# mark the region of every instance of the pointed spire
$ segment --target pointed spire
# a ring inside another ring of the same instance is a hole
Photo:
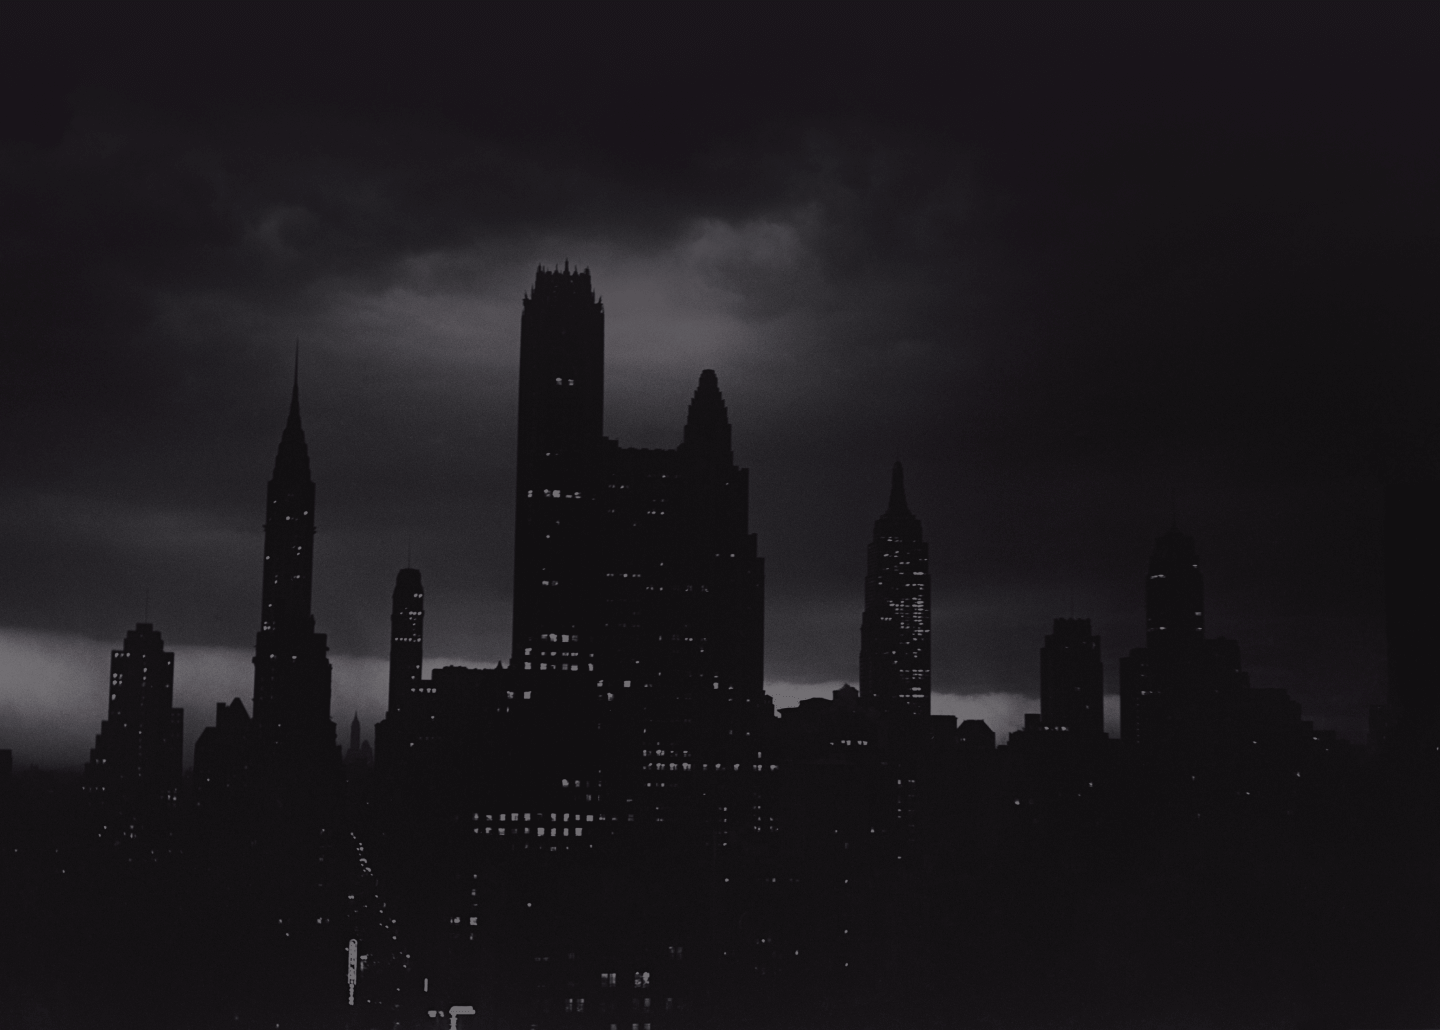
[[[893,466],[892,475],[892,481],[889,504],[886,514],[895,515],[911,515],[906,500],[904,486],[903,464],[897,460]]]
[[[725,404],[718,386],[718,378],[711,368],[702,371],[696,390],[690,403],[683,438],[682,449],[694,456],[723,460],[727,464],[733,463],[731,444],[731,429]]]
[[[298,429],[300,425],[300,411],[299,406],[298,383],[299,354],[300,346],[297,338],[294,354],[294,368],[292,384],[292,394],[289,415],[287,422],[287,431],[292,425]]]
[[[275,469],[277,475],[283,473],[294,478],[309,479],[308,449],[304,437],[299,404],[298,381],[299,343],[297,339],[295,346],[292,393],[288,415],[277,454]]]

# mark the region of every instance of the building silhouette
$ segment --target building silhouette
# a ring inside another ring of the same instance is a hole
[[[1214,687],[1208,680],[1206,640],[1204,634],[1204,587],[1194,541],[1173,527],[1157,539],[1150,558],[1146,582],[1146,647],[1135,649],[1120,661],[1122,740],[1133,746],[1155,749],[1176,745],[1180,737],[1194,735],[1208,717],[1202,706]]]
[[[889,504],[884,514],[875,522],[873,539],[868,548],[864,611],[861,628],[860,691],[863,702],[885,715],[929,716],[931,700],[930,584],[928,554],[920,521],[910,512],[906,502],[902,464],[894,463]]]
[[[1241,983],[1223,1004],[1248,1001],[1242,978],[1267,963],[1350,970],[1388,995],[1432,956],[1415,950],[1436,910],[1436,781],[1399,762],[1356,773],[1335,736],[1314,729],[1284,689],[1251,689],[1236,641],[1206,638],[1204,584],[1194,542],[1173,527],[1155,542],[1146,576],[1146,643],[1121,660],[1123,748],[1104,735],[1102,651],[1089,619],[1056,619],[1040,650],[1040,706],[1001,748],[985,722],[930,714],[929,555],[898,464],[867,555],[860,682],[776,714],[763,689],[764,564],[749,524],[748,471],[735,463],[729,411],[714,370],[701,370],[673,448],[631,449],[603,436],[603,310],[584,271],[539,269],[523,311],[513,651],[507,666],[423,670],[425,597],[419,570],[399,569],[392,589],[388,711],[375,730],[377,775],[368,774],[358,711],[351,724],[345,777],[329,712],[329,661],[311,609],[315,496],[295,389],[269,489],[253,716],[239,698],[220,706],[196,746],[194,819],[166,853],[191,864],[161,871],[40,816],[39,791],[63,805],[64,788],[33,770],[0,794],[0,882],[16,924],[6,962],[66,978],[130,1017],[161,979],[201,985],[172,1009],[138,1025],[414,1026],[459,1010],[490,1027],[680,1029],[704,1025],[845,1026],[1002,1021],[1043,963],[1045,1003],[1103,1026],[1135,1020],[1102,1005],[1133,980],[1175,984],[1203,956],[1190,984]],[[111,838],[154,839],[146,812],[175,810],[181,719],[172,705],[173,657],[145,622],[113,653],[110,706],[84,779]],[[1411,753],[1433,740],[1432,601],[1409,601],[1434,566],[1434,481],[1393,483],[1386,501],[1391,745]],[[1431,1025],[1417,1016],[1368,1024]]]
[[[395,770],[418,750],[427,754],[433,749],[436,713],[433,684],[423,680],[424,591],[420,570],[406,567],[398,572],[392,595],[387,715],[375,727],[375,757],[378,768]]]
[[[99,803],[106,835],[127,835],[148,827],[178,804],[183,766],[183,709],[173,707],[174,653],[165,650],[162,636],[150,623],[142,622],[126,634],[123,647],[111,653],[107,719],[103,721],[85,769],[85,790]]]
[[[261,627],[256,636],[254,693],[249,714],[238,697],[228,705],[218,704],[216,725],[203,731],[196,745],[195,772],[201,795],[213,804],[234,799],[237,790],[261,794],[278,803],[299,802],[301,787],[323,794],[335,785],[343,765],[335,725],[330,717],[331,671],[325,634],[315,632],[315,619],[311,609],[315,523],[315,493],[299,407],[298,352],[288,415],[267,489],[261,600]]]
[[[373,750],[368,740],[363,740],[361,724],[357,712],[353,716],[350,731],[349,745],[344,754],[344,760],[347,766],[353,769],[364,769],[370,767],[373,757]]]
[[[382,782],[396,792],[395,820],[428,844],[413,858],[415,882],[426,882],[423,922],[456,955],[472,955],[515,925],[537,953],[579,953],[578,963],[597,963],[613,950],[650,954],[657,943],[619,911],[587,918],[627,922],[589,945],[566,941],[573,928],[563,920],[545,934],[531,928],[531,914],[485,894],[498,877],[533,878],[553,862],[666,854],[674,861],[656,874],[667,883],[703,859],[713,863],[774,832],[772,788],[776,767],[765,732],[774,708],[763,687],[763,562],[748,524],[748,471],[735,465],[728,411],[714,370],[701,371],[674,449],[632,449],[602,435],[604,316],[587,272],[539,268],[522,310],[512,653],[510,663],[489,669],[444,667],[422,678],[423,594],[418,571],[401,570],[393,593],[389,707],[375,734]],[[522,965],[512,971],[517,987],[556,994],[544,1004],[577,1004],[576,993]],[[581,909],[617,903],[607,895],[575,900],[574,919]],[[686,946],[673,938],[665,946],[672,958]],[[644,961],[652,972],[667,967],[653,957]],[[592,995],[588,1016],[606,1008]]]
[[[194,763],[197,798],[203,808],[222,805],[244,788],[255,750],[252,719],[239,697],[228,703],[220,702],[216,704],[216,718],[214,724],[203,729],[195,744]]]
[[[597,517],[601,473],[600,458],[603,435],[604,309],[591,288],[589,271],[569,270],[538,270],[533,287],[522,303],[518,418],[512,657],[518,668],[564,674],[565,689],[588,693],[596,690],[597,622],[595,559],[599,547]]]
[[[759,757],[757,731],[774,709],[763,689],[763,563],[748,524],[748,471],[734,466],[729,419],[714,371],[704,370],[691,400],[680,444],[675,450],[628,449],[606,440],[602,521],[599,534],[600,668],[607,697],[614,697],[615,713],[639,733],[639,769],[622,759],[617,773],[631,785],[625,792],[643,822],[688,823],[694,832],[734,836],[763,828],[751,778]]]
[[[315,633],[315,619],[311,609],[315,520],[315,492],[299,410],[298,359],[289,412],[277,453],[273,474],[267,488],[261,626],[256,638],[254,695],[252,711],[257,745],[265,756],[287,764],[322,765],[339,757],[335,726],[330,717],[331,671],[325,634]]]
[[[389,672],[389,706],[391,710],[403,712],[409,702],[422,687],[424,603],[424,591],[420,572],[412,567],[398,571],[392,596],[391,637]]]
[[[1057,618],[1041,650],[1041,713],[1044,730],[1095,737],[1103,734],[1103,669],[1099,637],[1092,634],[1090,619]]]

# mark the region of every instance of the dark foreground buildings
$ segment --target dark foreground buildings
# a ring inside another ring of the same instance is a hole
[[[343,763],[330,710],[330,663],[310,605],[316,497],[295,389],[268,490],[254,697],[222,704],[198,741],[190,790],[180,785],[171,655],[146,623],[115,653],[109,712],[85,778],[74,783],[18,773],[0,792],[0,889],[9,931],[0,937],[0,1026],[593,1028],[1021,1026],[1423,1026],[1440,1016],[1434,980],[1440,851],[1430,607],[1405,599],[1440,573],[1428,520],[1436,508],[1433,477],[1397,480],[1386,499],[1391,702],[1377,713],[1375,746],[1363,756],[1310,725],[1284,691],[1252,688],[1235,642],[1206,636],[1202,565],[1194,542],[1174,528],[1156,540],[1144,580],[1146,644],[1120,660],[1120,739],[1105,735],[1103,646],[1087,618],[1056,619],[1038,652],[1039,708],[1000,747],[990,726],[932,714],[928,548],[897,462],[868,550],[855,686],[776,714],[763,689],[764,566],[748,521],[748,478],[732,452],[729,413],[714,371],[701,371],[672,449],[629,449],[603,436],[604,311],[585,272],[539,270],[522,312],[512,655],[497,667],[423,669],[425,594],[420,570],[400,569],[392,586],[389,697],[370,768],[357,719]]]

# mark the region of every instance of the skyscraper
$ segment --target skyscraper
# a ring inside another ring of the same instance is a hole
[[[150,623],[141,622],[126,635],[123,648],[112,651],[108,711],[85,771],[87,791],[103,801],[107,823],[144,817],[178,801],[183,761],[183,709],[173,707],[174,653],[165,651],[163,639]]]
[[[1204,592],[1194,541],[1173,527],[1156,539],[1149,562],[1146,584],[1146,647],[1133,650],[1120,661],[1122,739],[1127,743],[1153,749],[1175,744],[1181,731],[1182,711],[1201,689],[1198,681],[1203,672],[1204,628]]]
[[[1146,613],[1147,647],[1154,651],[1170,651],[1194,646],[1204,639],[1204,589],[1194,542],[1173,527],[1157,540],[1151,557],[1146,588]]]
[[[412,568],[399,570],[392,596],[391,635],[388,706],[390,712],[403,713],[417,692],[425,689],[422,684],[424,595],[420,571]]]
[[[748,528],[748,470],[734,466],[728,415],[714,370],[703,370],[689,406],[681,444],[676,450],[628,449],[607,440],[599,566],[603,670],[621,691],[649,691],[648,698],[634,697],[653,713],[662,708],[726,705],[753,707],[763,699],[763,560],[757,554],[757,538]]]
[[[435,687],[422,679],[423,647],[424,593],[419,570],[407,568],[398,571],[392,595],[391,637],[387,715],[375,728],[377,767],[394,772],[400,754],[409,750],[420,740],[428,740],[434,736],[435,705],[434,701]]]
[[[325,635],[317,633],[311,609],[315,495],[299,408],[298,361],[290,408],[267,493],[262,596],[262,625],[256,640],[253,719],[257,743],[263,754],[289,762],[335,762],[339,757],[334,723],[330,720],[331,672]]]
[[[1045,730],[1095,737],[1103,734],[1103,671],[1099,637],[1092,634],[1090,620],[1057,618],[1054,622],[1052,634],[1046,637],[1041,652],[1041,705],[1042,723]]]
[[[1206,639],[1204,628],[1204,588],[1194,541],[1173,527],[1156,540],[1149,564],[1146,587],[1147,643],[1120,660],[1122,739],[1128,744],[1175,755],[1199,749],[1214,752],[1236,727],[1242,692],[1248,688],[1248,678],[1241,667],[1238,644],[1223,638]]]
[[[514,669],[565,673],[577,689],[594,683],[596,655],[596,520],[603,424],[604,311],[591,286],[589,271],[573,271],[537,269],[535,284],[523,303],[521,328],[512,663]]]
[[[748,524],[748,470],[735,466],[727,410],[714,370],[703,370],[690,402],[681,443],[675,450],[631,449],[606,441],[598,562],[600,662],[605,692],[640,734],[641,769],[634,771],[641,818],[673,824],[682,820],[701,833],[748,832],[760,824],[748,776],[734,776],[736,770],[756,771],[758,722],[772,710],[763,688],[763,562]],[[732,775],[714,776],[722,766]]]
[[[873,539],[868,548],[864,611],[861,632],[860,687],[863,700],[885,714],[929,716],[931,687],[930,598],[928,547],[923,538],[920,520],[908,510],[900,461],[893,466],[889,508],[875,523]]]

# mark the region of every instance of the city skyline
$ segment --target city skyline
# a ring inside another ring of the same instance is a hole
[[[313,81],[296,55],[325,28],[301,15],[269,44],[278,69],[270,90],[244,90],[257,71],[221,46],[212,75],[172,53],[159,82],[98,45],[105,33],[137,31],[96,15],[42,72],[17,55],[23,111],[5,121],[8,335],[35,341],[12,366],[3,493],[12,573],[0,594],[0,732],[21,763],[80,765],[104,711],[105,661],[128,627],[151,620],[176,655],[176,705],[188,708],[186,756],[213,703],[247,695],[264,479],[299,337],[310,443],[321,493],[315,610],[331,640],[337,720],[360,708],[367,732],[384,707],[390,588],[408,553],[425,576],[428,668],[508,658],[517,358],[513,307],[536,263],[590,266],[608,311],[610,397],[603,432],[638,447],[671,447],[698,368],[717,369],[752,483],[751,516],[767,561],[766,678],[772,690],[857,683],[865,543],[897,457],[932,551],[934,694],[942,707],[965,695],[1018,723],[1039,701],[1038,647],[1057,616],[1087,617],[1102,640],[1106,697],[1118,696],[1118,658],[1144,643],[1142,579],[1152,540],[1174,520],[1200,546],[1212,634],[1237,640],[1254,685],[1288,689],[1316,724],[1362,742],[1368,705],[1384,698],[1378,447],[1389,411],[1424,416],[1405,391],[1432,373],[1408,343],[1431,326],[1413,298],[1430,265],[1435,208],[1419,185],[1435,155],[1410,127],[1424,122],[1426,90],[1412,87],[1401,15],[1380,15],[1363,43],[1340,15],[1306,20],[1313,49],[1279,47],[1293,28],[1280,8],[1249,21],[1243,46],[1224,17],[1183,9],[1129,25],[1172,65],[1105,41],[1128,16],[1109,8],[1077,22],[978,13],[919,35],[965,39],[963,65],[882,56],[861,83],[845,87],[839,64],[786,62],[782,41],[804,39],[804,18],[779,18],[772,48],[751,42],[765,117],[671,120],[645,75],[669,75],[674,95],[711,114],[737,108],[663,54],[633,78],[608,76],[568,42],[541,98],[524,101],[504,60],[485,79],[514,114],[464,99],[458,62],[441,59],[411,86],[378,70],[390,30],[430,39],[433,26],[348,22],[353,59],[322,46],[319,65],[353,94]],[[1132,74],[1128,84],[1081,73],[1098,53]],[[748,30],[718,26],[699,68]],[[865,51],[858,33],[831,25],[838,54]],[[598,80],[593,113],[562,101]],[[1303,87],[1298,97],[1270,81],[1274,61]],[[575,20],[566,39],[620,31]],[[1336,66],[1318,56],[1347,46],[1355,60]],[[987,38],[1017,66],[976,52]],[[542,133],[522,113],[555,110]],[[880,28],[882,51],[908,30]]]
[[[898,461],[867,551],[859,681],[779,711],[762,691],[766,559],[750,521],[749,469],[737,464],[730,410],[714,368],[700,370],[677,448],[635,448],[603,435],[605,314],[587,268],[537,271],[520,309],[513,648],[508,665],[424,669],[426,603],[420,569],[400,568],[391,595],[388,709],[371,745],[352,715],[348,751],[338,741],[327,639],[314,609],[316,529],[325,509],[302,418],[298,347],[288,409],[268,487],[252,696],[219,703],[195,745],[194,777],[181,777],[183,709],[172,707],[174,656],[153,623],[140,622],[112,655],[109,706],[82,782],[33,769],[0,779],[1,882],[21,930],[7,938],[5,1009],[86,1026],[97,1002],[127,1025],[421,1027],[447,1010],[489,1026],[669,1030],[740,1019],[761,1025],[891,1025],[903,1011],[979,1019],[1052,1011],[1091,1026],[1179,1011],[1202,984],[1210,1018],[1234,1004],[1314,1028],[1314,1014],[1342,1009],[1344,1026],[1383,1013],[1428,1026],[1427,949],[1410,938],[1430,917],[1440,743],[1429,649],[1435,625],[1413,587],[1434,578],[1433,521],[1440,477],[1414,463],[1396,463],[1387,484],[1384,547],[1389,688],[1361,748],[1316,725],[1286,689],[1252,684],[1236,640],[1210,635],[1202,555],[1176,524],[1155,539],[1144,584],[1145,644],[1120,660],[1122,736],[1104,735],[1102,643],[1087,618],[1056,618],[1040,652],[1041,703],[1001,747],[986,720],[931,713],[930,550]],[[93,937],[79,950],[55,932],[86,911]],[[1041,983],[1042,997],[1017,1003],[1017,989]]]

